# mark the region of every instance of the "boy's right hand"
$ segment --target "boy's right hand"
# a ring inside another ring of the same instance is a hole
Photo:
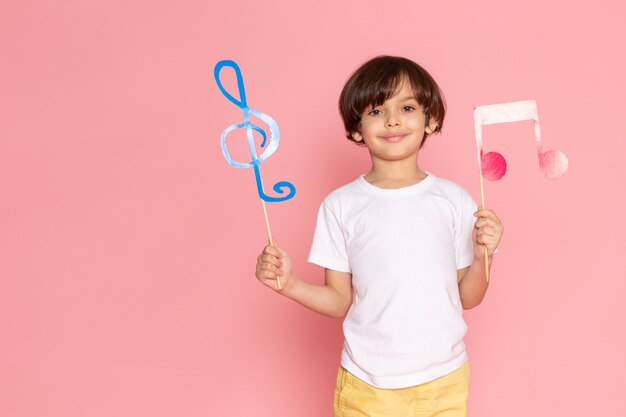
[[[263,284],[272,289],[278,291],[277,277],[280,277],[281,285],[283,290],[287,286],[292,274],[292,264],[289,255],[278,246],[273,246],[267,245],[257,259],[256,272],[256,276]]]

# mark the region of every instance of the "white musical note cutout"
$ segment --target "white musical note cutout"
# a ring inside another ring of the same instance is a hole
[[[482,126],[500,123],[533,120],[540,170],[547,179],[556,179],[562,176],[568,169],[568,160],[564,153],[559,150],[553,150],[543,151],[536,102],[532,100],[479,106],[474,109],[474,117],[476,141],[478,150],[478,163],[482,175],[486,180],[495,181],[501,179],[506,172],[506,161],[500,153],[494,152],[483,153]]]

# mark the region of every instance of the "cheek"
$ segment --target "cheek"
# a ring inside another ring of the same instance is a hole
[[[421,118],[412,118],[407,121],[408,125],[413,128],[417,130],[424,130],[425,128],[425,124],[423,119]]]
[[[362,136],[366,136],[375,130],[375,128],[376,128],[374,123],[367,121],[369,122],[361,122],[359,125],[359,132]]]

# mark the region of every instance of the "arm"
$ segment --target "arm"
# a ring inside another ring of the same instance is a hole
[[[464,309],[470,309],[475,307],[481,303],[486,293],[489,283],[486,282],[484,248],[486,246],[489,254],[488,259],[489,268],[491,268],[493,257],[492,255],[501,239],[503,232],[503,226],[500,220],[492,210],[486,209],[482,209],[473,214],[478,218],[473,231],[472,237],[474,244],[474,258],[471,265],[458,271],[458,278],[459,292],[462,305]]]
[[[485,271],[484,252],[480,258],[475,257],[471,265],[458,271],[459,291],[461,302],[464,309],[470,309],[479,305],[482,301],[485,295],[489,285],[485,278]],[[492,256],[489,256],[489,268],[491,268]]]
[[[313,284],[303,280],[293,273],[291,260],[286,252],[278,247],[266,246],[257,260],[256,276],[264,285],[310,309],[319,313],[336,318],[341,318],[346,314],[352,302],[352,293],[351,274],[327,269],[325,271],[325,283],[321,285]],[[284,288],[279,291],[276,280],[279,275]]]

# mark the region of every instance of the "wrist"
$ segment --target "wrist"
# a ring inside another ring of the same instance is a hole
[[[486,251],[484,246],[479,246],[481,247],[476,248],[474,255],[475,260],[479,261],[484,262],[485,258],[485,254],[488,253],[488,248]],[[493,257],[493,252],[492,254],[488,254],[488,256],[487,257],[490,263]]]
[[[283,276],[279,277],[282,283],[282,287],[283,288],[275,290],[285,296],[289,297],[289,295],[293,290],[294,286],[297,286],[297,282],[295,282],[299,280],[294,274],[289,274],[287,277]]]

